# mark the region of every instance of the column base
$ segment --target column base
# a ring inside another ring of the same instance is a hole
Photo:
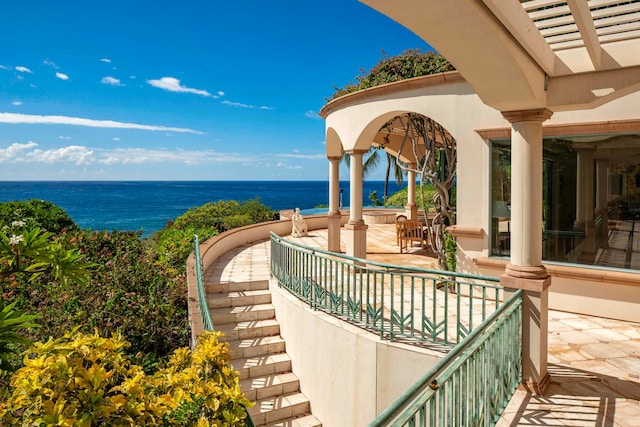
[[[548,289],[551,284],[551,277],[546,276],[546,269],[542,266],[520,266],[509,263],[500,279],[500,283],[505,289],[505,298],[516,289],[522,289],[522,381],[519,388],[535,395],[543,394],[550,380],[547,368],[548,350]]]
[[[518,388],[519,389],[531,394],[535,396],[539,396],[543,395],[550,383],[551,377],[547,372],[539,383],[532,380],[525,380],[523,379]]]
[[[358,258],[366,259],[366,233],[368,226],[363,223],[358,223],[354,224],[350,222],[344,226],[346,245],[346,251],[347,255]]]
[[[329,212],[327,216],[328,216],[328,246],[327,250],[332,252],[339,253],[341,252],[341,239],[340,232],[342,219],[342,215],[338,212]]]

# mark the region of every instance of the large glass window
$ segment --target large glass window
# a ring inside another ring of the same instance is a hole
[[[543,260],[626,269],[640,270],[640,135],[592,135],[586,136],[545,138],[543,148]],[[491,195],[491,255],[509,257],[511,225],[510,211],[511,197],[511,149],[509,140],[494,140],[492,144]]]

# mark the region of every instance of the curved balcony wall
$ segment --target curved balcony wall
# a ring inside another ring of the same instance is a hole
[[[272,300],[286,346],[287,352],[291,357],[293,370],[300,381],[301,390],[310,400],[313,412],[327,426],[366,425],[393,402],[445,354],[399,343],[380,340],[376,334],[369,332],[310,307],[279,286],[275,280],[270,280]],[[243,227],[225,232],[208,240],[200,246],[204,271],[211,266],[225,253],[235,248],[249,243],[267,239],[272,231],[281,235],[288,235],[291,230],[291,220],[282,220]],[[198,306],[194,259],[192,253],[187,262],[188,300],[190,322],[194,343],[203,327]],[[327,216],[318,215],[305,217],[310,231],[327,227]],[[343,222],[348,221],[348,216],[343,215]]]

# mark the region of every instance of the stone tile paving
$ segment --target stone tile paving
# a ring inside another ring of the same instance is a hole
[[[614,427],[640,426],[640,324],[555,311],[549,311],[549,372],[551,376],[551,383],[543,396],[533,396],[521,390],[517,391],[497,425],[501,427],[508,426],[606,426]]]
[[[549,371],[552,381],[543,396],[533,396],[521,390],[517,391],[498,423],[498,427],[513,426],[589,426],[623,427],[640,426],[640,324],[555,311],[549,311]],[[228,253],[204,273],[208,282],[234,282],[269,279],[269,242],[263,241],[241,247]],[[393,225],[371,225],[368,230],[367,259],[394,264],[408,264],[430,268],[437,268],[437,262],[417,248],[411,249],[409,254],[400,254],[395,242],[395,229]],[[314,230],[306,237],[298,239],[305,245],[327,248],[327,230]]]

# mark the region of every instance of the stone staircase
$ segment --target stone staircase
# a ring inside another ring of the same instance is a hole
[[[256,402],[249,411],[256,426],[309,427],[321,426],[320,422],[311,414],[309,401],[300,391],[298,378],[292,373],[291,360],[286,352],[284,339],[279,335],[280,329],[271,300],[269,282],[265,281],[213,284],[206,284],[207,300],[215,329],[224,333],[223,341],[228,341],[232,365],[239,373],[241,389],[249,400]]]

